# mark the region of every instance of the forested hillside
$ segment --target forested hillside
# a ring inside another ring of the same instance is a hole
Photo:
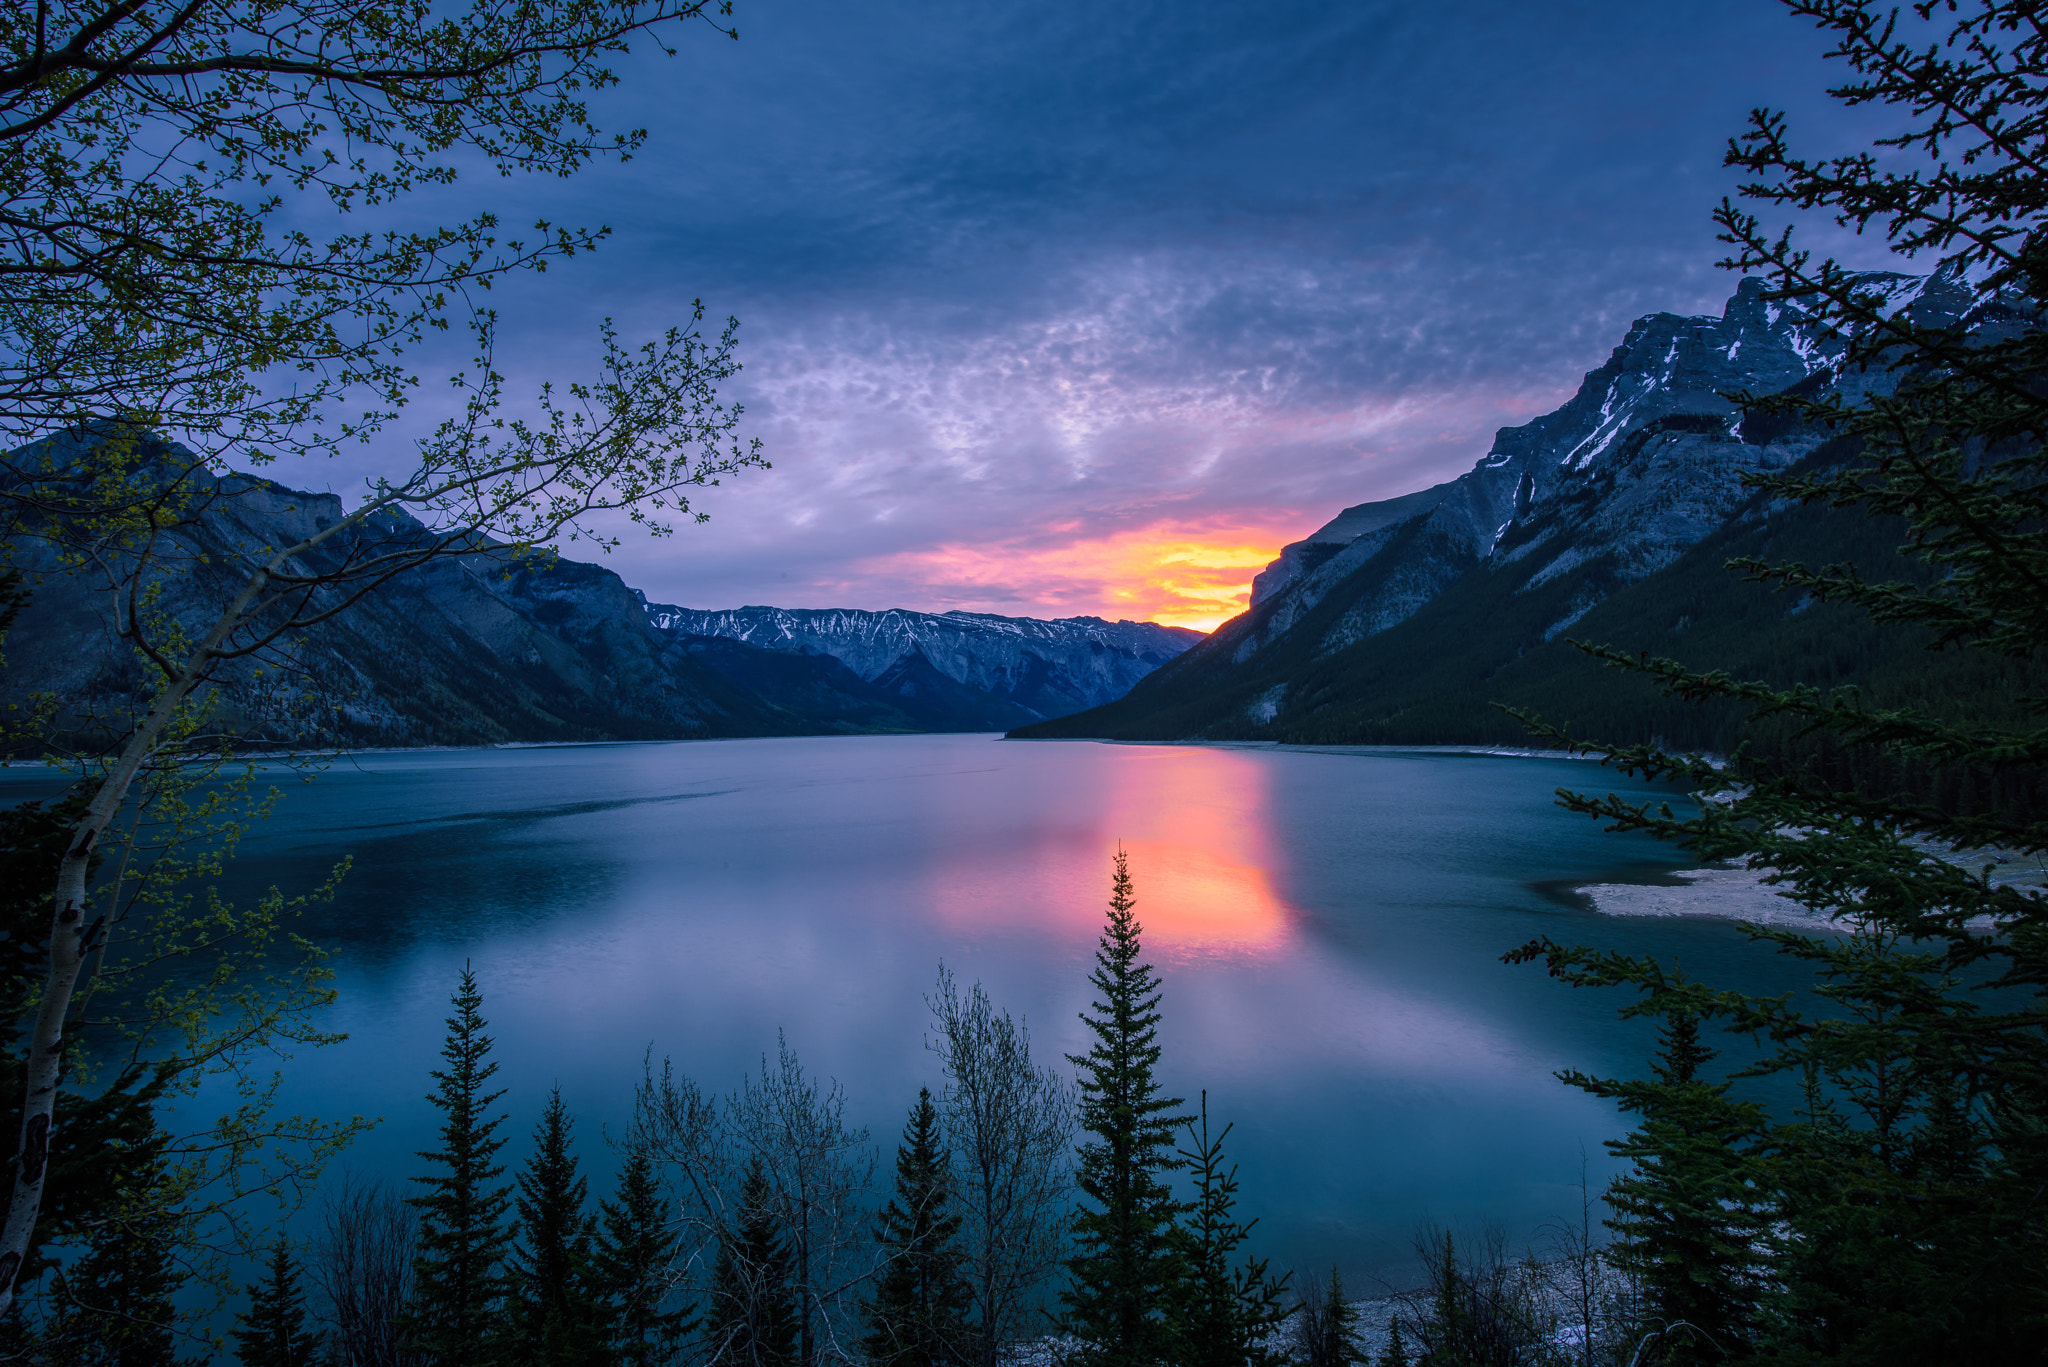
[[[1516,711],[1609,743],[1657,742],[1727,754],[1746,740],[1773,754],[1836,765],[1825,747],[1772,722],[1746,723],[1732,702],[1696,706],[1593,659],[1573,642],[1594,643],[1784,685],[1857,686],[1882,706],[1953,695],[1980,721],[2010,720],[2020,696],[2044,683],[2030,666],[2000,657],[1929,651],[1930,636],[1877,625],[1866,616],[1745,581],[1729,561],[1853,563],[1870,579],[1924,580],[1925,567],[1901,555],[1904,522],[1770,498],[1744,489],[1747,471],[1793,476],[1853,467],[1859,447],[1803,420],[1741,408],[1734,397],[1748,391],[1860,404],[1890,393],[1899,377],[1883,368],[1844,363],[1846,340],[1743,283],[1720,318],[1646,317],[1562,409],[1502,433],[1468,476],[1410,496],[1352,508],[1281,556],[1259,579],[1253,608],[1107,706],[1014,730],[1018,738],[1253,739],[1298,743],[1529,745],[1531,733]],[[2003,300],[1969,302],[1946,272],[1926,276],[1864,275],[1862,283],[1926,321],[1960,324],[1986,340],[2012,331],[2014,314]],[[1882,786],[1907,776],[1867,754],[1857,778]],[[1973,781],[1952,769],[1942,781],[1954,799]]]

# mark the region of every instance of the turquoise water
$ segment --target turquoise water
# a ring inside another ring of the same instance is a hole
[[[252,833],[232,877],[237,887],[307,887],[344,852],[356,859],[342,896],[304,928],[334,950],[340,999],[326,1022],[350,1039],[289,1063],[286,1109],[383,1117],[346,1161],[357,1169],[402,1177],[429,1136],[425,1094],[457,972],[468,961],[480,976],[519,1152],[548,1087],[558,1082],[578,1118],[587,1162],[608,1168],[601,1132],[619,1133],[647,1050],[722,1093],[784,1032],[807,1066],[844,1084],[850,1117],[891,1146],[920,1084],[939,1086],[923,1003],[940,961],[1027,1021],[1043,1062],[1084,1047],[1078,1017],[1117,842],[1129,850],[1147,947],[1164,980],[1163,1081],[1227,1121],[1257,1244],[1281,1267],[1341,1266],[1355,1286],[1403,1275],[1418,1221],[1501,1225],[1519,1241],[1578,1209],[1582,1170],[1596,1188],[1613,1169],[1600,1144],[1625,1128],[1611,1109],[1555,1082],[1556,1068],[1628,1073],[1640,1067],[1648,1032],[1613,1017],[1620,998],[1570,990],[1498,956],[1537,934],[1680,957],[1694,975],[1774,991],[1784,970],[1724,921],[1606,919],[1546,889],[1685,867],[1683,854],[1612,834],[1553,805],[1560,784],[1648,794],[1584,762],[1420,752],[1359,754],[1006,741],[984,736],[785,739],[360,755],[291,790],[275,817]]]

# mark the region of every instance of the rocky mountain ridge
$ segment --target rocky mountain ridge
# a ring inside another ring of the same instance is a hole
[[[1001,729],[1108,702],[1199,634],[1147,624],[902,613],[793,614],[795,618],[871,622],[875,630],[834,632],[825,623],[757,645],[715,630],[714,615],[656,605],[605,567],[567,559],[520,561],[504,551],[446,557],[405,573],[304,635],[285,660],[230,668],[217,690],[221,716],[238,733],[272,744],[411,745]],[[7,637],[0,695],[17,704],[39,694],[61,700],[63,728],[82,744],[124,730],[123,717],[146,700],[145,673],[117,630],[115,602],[89,570],[63,563],[32,537],[7,548],[34,589]],[[232,473],[208,486],[199,513],[162,538],[157,610],[188,633],[202,632],[257,559],[345,516],[341,499]],[[423,531],[401,514],[355,528],[309,557],[308,570]],[[722,615],[731,624],[775,608]],[[843,664],[831,647],[846,648],[860,667]]]
[[[1744,279],[1719,317],[1652,314],[1640,319],[1564,405],[1526,424],[1500,430],[1488,451],[1464,476],[1399,498],[1354,506],[1282,553],[1256,580],[1251,608],[1109,707],[1018,731],[1020,735],[1104,735],[1134,738],[1347,736],[1335,715],[1363,718],[1398,691],[1409,657],[1386,652],[1464,652],[1479,632],[1491,669],[1560,638],[1591,611],[1670,569],[1739,515],[1757,515],[1742,473],[1785,469],[1820,456],[1829,434],[1782,419],[1746,414],[1731,394],[1832,393],[1853,404],[1895,382],[1886,371],[1845,365],[1848,342]],[[1956,276],[1940,270],[1929,276],[1869,274],[1862,285],[1922,319],[1995,329],[2014,321],[1996,306],[1970,313],[1972,295]],[[1487,614],[1458,616],[1470,602],[1489,594]],[[1387,633],[1412,622],[1391,647]]]
[[[833,656],[865,681],[892,690],[914,687],[915,659],[959,687],[1007,702],[1036,717],[1054,717],[1098,706],[1124,696],[1136,682],[1204,638],[1198,631],[1149,623],[1086,616],[1046,620],[954,611],[938,614],[901,610],[746,608],[706,611],[649,603],[647,617],[659,629],[686,635],[723,637],[759,648]]]

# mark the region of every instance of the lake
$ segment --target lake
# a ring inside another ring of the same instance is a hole
[[[475,967],[496,1041],[517,1163],[547,1089],[558,1082],[576,1115],[586,1164],[609,1172],[602,1134],[620,1132],[648,1049],[716,1092],[730,1091],[783,1031],[808,1068],[845,1085],[849,1118],[870,1128],[888,1156],[920,1084],[940,1087],[924,1001],[941,961],[1027,1022],[1041,1063],[1085,1047],[1079,1020],[1117,843],[1129,852],[1146,947],[1164,982],[1162,1080],[1191,1102],[1203,1088],[1241,1172],[1243,1212],[1260,1217],[1254,1243],[1281,1268],[1341,1267],[1355,1288],[1406,1277],[1417,1222],[1502,1226],[1519,1243],[1579,1209],[1582,1174],[1597,1189],[1615,1169],[1600,1144],[1627,1128],[1612,1109],[1556,1082],[1553,1071],[1640,1072],[1650,1030],[1614,1019],[1620,996],[1568,989],[1499,955],[1538,934],[1681,958],[1693,975],[1761,990],[1790,990],[1789,970],[1722,920],[1604,918],[1556,889],[1688,866],[1683,855],[1559,810],[1552,792],[1563,784],[1648,796],[1653,790],[1581,761],[1451,753],[1037,743],[952,735],[751,740],[365,754],[344,760],[289,796],[246,841],[232,884],[304,889],[345,852],[356,860],[340,898],[302,928],[333,951],[340,998],[325,1022],[350,1039],[291,1061],[284,1109],[383,1117],[346,1160],[361,1171],[404,1176],[437,1117],[424,1101],[459,968]],[[28,796],[34,771],[8,770],[4,782]]]

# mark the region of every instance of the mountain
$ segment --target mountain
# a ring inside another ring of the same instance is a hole
[[[276,743],[375,746],[1000,729],[1105,702],[1200,636],[1180,629],[1082,618],[1053,622],[959,614],[833,612],[780,614],[805,627],[747,642],[728,629],[742,622],[779,620],[776,608],[707,615],[654,606],[607,568],[575,561],[526,562],[496,552],[440,560],[402,575],[303,635],[284,668],[230,667],[218,690],[219,710],[236,731]],[[145,672],[117,633],[112,601],[86,570],[66,566],[31,537],[9,547],[9,562],[26,573],[33,592],[7,637],[0,698],[18,705],[39,694],[61,700],[60,729],[85,744],[125,730],[120,719],[144,699]],[[199,514],[164,537],[157,608],[187,633],[199,633],[240,585],[253,558],[343,517],[340,499],[234,473],[216,480]],[[417,534],[420,526],[404,515],[388,515],[331,541],[308,559],[313,570]]]
[[[608,569],[564,560],[544,568],[487,555],[446,559],[400,576],[305,635],[285,669],[230,668],[219,689],[221,710],[235,729],[277,742],[365,745],[467,744],[793,733],[807,729],[806,719],[770,703],[695,660],[648,626],[638,598]],[[68,571],[32,539],[10,546],[10,562],[28,572],[34,591],[6,639],[5,696],[13,702],[39,692],[63,700],[65,728],[86,740],[124,729],[121,719],[142,695],[144,672],[116,633],[110,597],[83,571]],[[202,630],[243,580],[253,555],[343,516],[340,500],[237,474],[222,478],[203,512],[166,537],[159,609],[190,634]],[[334,540],[308,560],[315,569],[417,529],[409,518],[390,517]]]
[[[1487,454],[1460,478],[1392,500],[1353,506],[1283,554],[1257,578],[1251,608],[1109,706],[1015,730],[1018,737],[1223,738],[1376,743],[1527,743],[1524,728],[1492,703],[1533,707],[1552,721],[1598,723],[1609,740],[1647,739],[1696,724],[1731,727],[1732,717],[1691,721],[1633,681],[1599,669],[1568,645],[1568,634],[1719,665],[1787,668],[1811,682],[1865,681],[1920,665],[1874,645],[1846,615],[1780,599],[1722,569],[1731,556],[1860,561],[1888,574],[1911,572],[1894,554],[1897,532],[1856,514],[1782,508],[1743,489],[1740,474],[1851,458],[1827,433],[1742,410],[1730,395],[1798,392],[1856,403],[1892,385],[1890,374],[1844,364],[1845,342],[1744,280],[1719,317],[1645,316],[1560,409],[1499,433]],[[1952,274],[1871,274],[1862,283],[1923,319],[1994,330],[2017,322],[2001,304],[1964,316],[1971,297]]]
[[[1090,616],[1045,620],[953,611],[941,614],[841,609],[800,610],[764,607],[705,612],[649,603],[647,616],[658,628],[686,635],[721,637],[769,650],[832,656],[865,681],[914,710],[923,709],[934,722],[942,715],[968,729],[999,729],[1096,707],[1122,697],[1141,679],[1204,638],[1196,631],[1146,622],[1110,621]]]

